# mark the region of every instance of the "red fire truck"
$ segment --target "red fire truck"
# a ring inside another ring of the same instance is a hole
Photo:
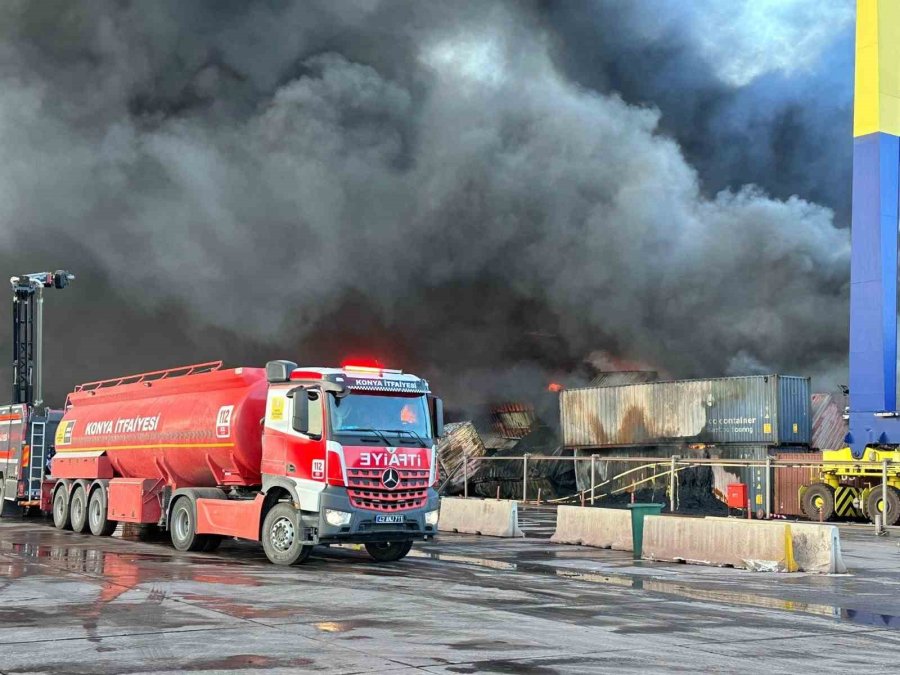
[[[340,368],[301,367],[284,360],[269,362],[265,368],[222,368],[221,361],[79,385],[70,395],[56,430],[50,477],[42,483],[41,509],[51,512],[56,528],[109,536],[119,522],[156,525],[169,531],[174,548],[184,551],[213,551],[227,536],[261,542],[269,561],[283,565],[304,562],[315,544],[361,543],[376,561],[393,561],[407,555],[414,540],[430,539],[437,531],[438,509],[435,439],[443,432],[443,406],[423,378],[371,364],[346,363]]]

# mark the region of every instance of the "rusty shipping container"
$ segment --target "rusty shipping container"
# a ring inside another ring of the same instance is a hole
[[[437,453],[441,477],[441,493],[450,495],[463,493],[464,488],[464,480],[478,472],[480,468],[480,458],[486,454],[486,449],[475,427],[471,421],[455,423],[448,423],[444,429],[444,434],[438,442]],[[468,459],[467,468],[462,464]]]
[[[812,434],[811,446],[818,449],[839,449],[846,446],[845,437],[849,431],[848,420],[844,419],[843,402],[838,402],[833,394],[821,393],[814,393],[811,398]]]
[[[523,403],[505,403],[492,406],[491,411],[491,421],[493,430],[506,438],[515,439],[520,439],[526,436],[534,430],[536,421],[534,408],[531,404]]]
[[[687,443],[727,443],[775,446],[780,445],[808,445],[811,439],[810,378],[773,375],[696,380],[685,380],[604,387],[590,387],[566,390],[560,393],[560,418],[563,443],[566,448],[600,448]]]
[[[801,486],[808,485],[819,481],[820,468],[814,467],[790,466],[792,467],[777,467],[773,468],[774,478],[774,492],[772,504],[773,511],[778,514],[790,516],[799,516],[803,515],[800,505],[799,496],[799,490]],[[784,452],[775,456],[779,461],[795,461],[799,463],[822,461],[822,452]]]

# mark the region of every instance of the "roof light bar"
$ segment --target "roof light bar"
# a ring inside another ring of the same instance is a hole
[[[323,379],[322,373],[315,371],[294,370],[290,376],[290,380],[319,380]]]
[[[345,369],[352,369],[357,370],[362,369],[370,371],[374,370],[379,371],[383,369],[382,363],[377,359],[370,357],[355,357],[346,359],[341,363],[341,367]]]

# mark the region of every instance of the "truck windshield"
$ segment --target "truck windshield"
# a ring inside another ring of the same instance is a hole
[[[430,437],[428,409],[425,396],[417,394],[404,396],[395,394],[360,394],[352,393],[342,398],[329,397],[331,427],[334,433],[374,433],[404,435],[426,439]]]

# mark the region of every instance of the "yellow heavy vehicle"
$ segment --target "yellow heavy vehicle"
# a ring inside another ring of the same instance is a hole
[[[875,523],[875,515],[882,514],[884,526],[894,525],[900,522],[900,449],[880,449],[867,447],[862,458],[854,458],[851,448],[823,452],[823,464],[819,482],[800,488],[800,503],[804,514],[812,521],[827,521],[835,517],[848,519],[863,518]]]

